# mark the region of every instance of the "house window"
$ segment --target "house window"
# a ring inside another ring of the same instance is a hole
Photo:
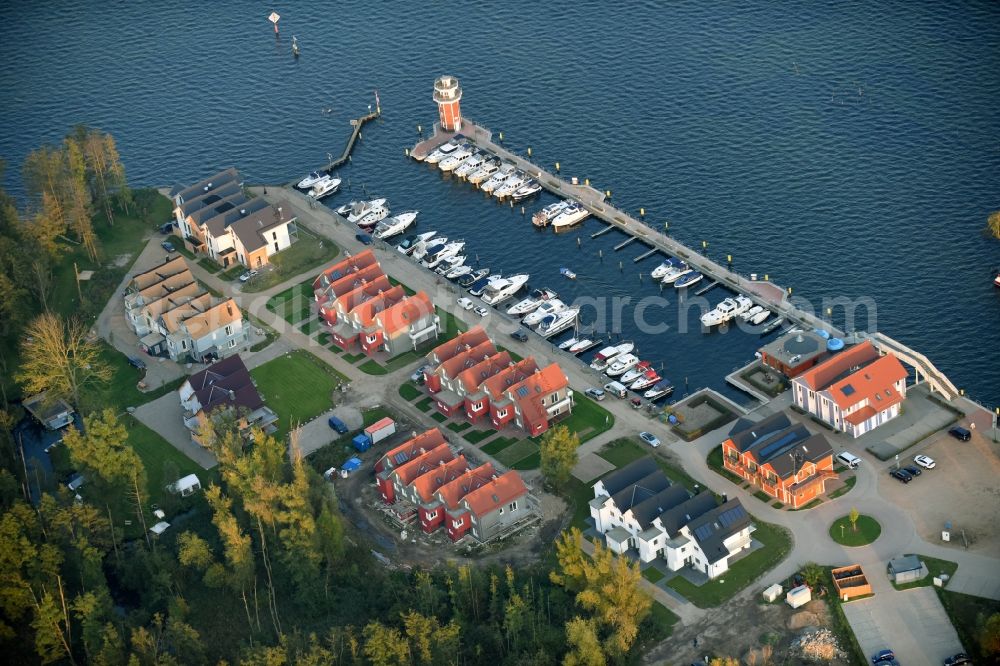
[[[370,336],[366,336],[366,342],[370,344],[375,342],[377,338],[377,336],[373,335],[368,335]]]
[[[512,512],[513,511],[517,509],[517,502],[515,501],[509,504],[509,508]]]
[[[277,233],[275,232],[273,232],[272,236],[272,240],[277,240]]]
[[[428,520],[435,519],[437,516],[437,510],[433,510],[435,511],[429,512],[425,515]]]
[[[229,342],[229,346],[230,348],[234,348],[236,346],[237,340],[235,339],[231,339]]]
[[[464,524],[464,519],[460,519],[458,520],[453,520],[452,526],[454,530],[460,527]]]
[[[499,513],[501,516],[504,512],[504,509],[505,508],[501,507],[499,509]]]
[[[233,333],[233,329],[231,325],[227,325],[225,328],[225,332],[226,336],[231,336]]]
[[[551,397],[551,402],[552,404],[556,404],[559,400],[559,398],[558,394],[554,393],[553,393]]]
[[[182,349],[185,350],[187,349],[187,345],[186,340],[182,340]]]
[[[498,418],[502,418],[507,416],[508,413],[506,408],[500,410],[498,410],[497,415]]]
[[[483,405],[483,404],[480,400],[480,402],[473,403],[472,408],[474,411],[478,411],[482,409]]]

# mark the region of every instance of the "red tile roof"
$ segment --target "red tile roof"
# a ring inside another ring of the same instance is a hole
[[[813,391],[823,390],[840,376],[847,372],[853,367],[866,364],[878,358],[879,354],[871,342],[867,341],[837,354],[803,373],[798,378],[805,382]]]
[[[454,509],[467,494],[488,483],[496,472],[492,463],[488,462],[478,467],[470,470],[455,479],[441,486],[436,493],[437,498],[449,509]]]
[[[469,463],[463,454],[445,463],[427,471],[413,480],[411,485],[423,502],[429,502],[436,491],[444,485],[460,476],[469,469]]]
[[[380,460],[380,467],[384,469],[397,467],[416,457],[424,451],[432,449],[445,442],[445,438],[438,428],[432,428],[412,438],[387,452]]]
[[[414,295],[399,301],[375,316],[375,322],[385,333],[387,337],[394,337],[399,333],[407,331],[416,322],[426,317],[434,315],[434,306],[426,292],[420,291]]]
[[[339,296],[336,300],[336,304],[339,310],[345,313],[350,311],[362,303],[376,296],[381,292],[391,289],[392,285],[387,276],[383,274],[370,281],[360,285],[354,289]]]
[[[331,300],[349,292],[366,283],[376,279],[384,274],[380,266],[374,264],[365,267],[357,271],[346,274],[325,288],[320,288],[325,297],[320,300]]]
[[[478,363],[459,373],[456,378],[469,394],[477,391],[484,381],[504,370],[511,365],[512,361],[509,353],[505,350],[485,358]]]
[[[538,366],[534,358],[529,356],[489,378],[481,384],[480,389],[487,392],[491,400],[498,400],[508,388],[520,382],[535,372]]]
[[[525,424],[538,422],[547,419],[547,414],[542,400],[554,392],[564,389],[569,386],[569,380],[557,363],[553,363],[534,373],[518,383],[509,387],[506,392],[509,398],[518,404],[524,419]]]
[[[323,271],[314,281],[313,286],[314,289],[321,289],[327,285],[340,279],[344,274],[357,271],[371,265],[377,265],[377,259],[371,249],[366,249],[358,254],[348,257],[327,269]]]
[[[490,481],[481,487],[467,494],[462,501],[475,516],[484,516],[527,494],[527,489],[521,477],[517,472],[512,470]]]
[[[423,474],[437,467],[454,459],[454,454],[446,443],[442,444],[395,468],[393,472],[404,486],[409,484]]]
[[[360,327],[366,327],[372,323],[378,314],[387,310],[407,298],[403,287],[397,285],[359,304],[349,311],[351,317],[357,319]]]
[[[907,377],[907,371],[900,361],[891,353],[878,359],[843,379],[829,386],[827,390],[842,409],[846,409],[861,402],[867,402],[876,412],[880,412],[903,399],[895,389],[895,384]]]
[[[476,325],[469,330],[448,341],[441,344],[436,347],[427,355],[428,359],[436,359],[436,363],[441,363],[453,357],[467,348],[476,346],[490,339],[481,325]]]
[[[495,347],[489,339],[475,346],[466,349],[440,364],[433,372],[445,378],[454,378],[486,359],[497,354]]]

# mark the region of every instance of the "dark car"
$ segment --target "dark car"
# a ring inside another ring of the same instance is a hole
[[[521,342],[527,342],[528,338],[527,332],[523,329],[519,329],[511,333],[511,337]]]
[[[880,664],[894,660],[895,658],[894,652],[890,649],[884,649],[872,655],[871,659],[873,664]]]
[[[348,432],[348,428],[346,424],[338,418],[334,416],[329,416],[328,423],[330,427],[340,434],[344,434]]]
[[[164,241],[162,242],[161,243],[161,247],[168,252],[173,252],[176,250],[175,249],[172,243],[168,241]]]
[[[141,358],[135,357],[128,357],[128,363],[137,369],[142,370],[146,368],[146,364]]]
[[[970,665],[973,663],[969,656],[965,653],[958,653],[944,660],[944,666],[965,666]]]
[[[168,222],[161,225],[159,229],[159,233],[163,235],[167,235],[171,233],[173,229],[173,222]]]
[[[369,234],[363,233],[356,234],[356,239],[360,242],[365,245],[371,245],[373,241],[372,237]]]
[[[896,479],[905,484],[910,482],[913,477],[902,469],[897,470],[892,470],[890,473],[891,476]]]
[[[962,441],[969,441],[971,438],[971,431],[963,427],[956,426],[952,428],[948,431],[950,435]]]
[[[908,465],[901,468],[909,474],[914,477],[921,475],[921,470],[917,467],[912,465]]]

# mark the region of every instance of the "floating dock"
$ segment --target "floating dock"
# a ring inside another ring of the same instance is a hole
[[[696,292],[695,293],[696,296],[700,296],[706,293],[720,284],[717,280],[712,282]]]
[[[641,261],[658,252],[657,248],[654,247],[634,258],[632,262],[637,263]]]
[[[350,123],[353,129],[345,148],[340,156],[319,169],[321,171],[331,171],[348,161],[355,145],[360,136],[362,128],[366,123],[379,117],[380,113],[380,109],[357,118],[351,119]],[[299,181],[292,181],[288,186],[293,186]]]
[[[614,230],[615,226],[609,225],[602,229],[592,234],[591,235],[591,239],[596,238],[605,234],[613,230]]]
[[[614,251],[618,251],[622,249],[633,242],[637,240],[635,236],[630,236],[630,237],[618,244],[614,246]]]

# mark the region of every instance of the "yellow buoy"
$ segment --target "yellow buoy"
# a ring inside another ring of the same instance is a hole
[[[645,216],[645,212],[644,208],[640,208],[640,216],[644,217]]]
[[[733,255],[729,254],[727,256],[727,263],[731,264],[732,262],[732,256]]]
[[[531,147],[528,147],[527,150],[527,155],[530,157],[532,155],[532,151]]]
[[[503,135],[502,131],[500,132],[499,133],[499,139],[502,143],[503,139]]]
[[[557,172],[560,171],[560,163],[556,161],[555,166]]]

